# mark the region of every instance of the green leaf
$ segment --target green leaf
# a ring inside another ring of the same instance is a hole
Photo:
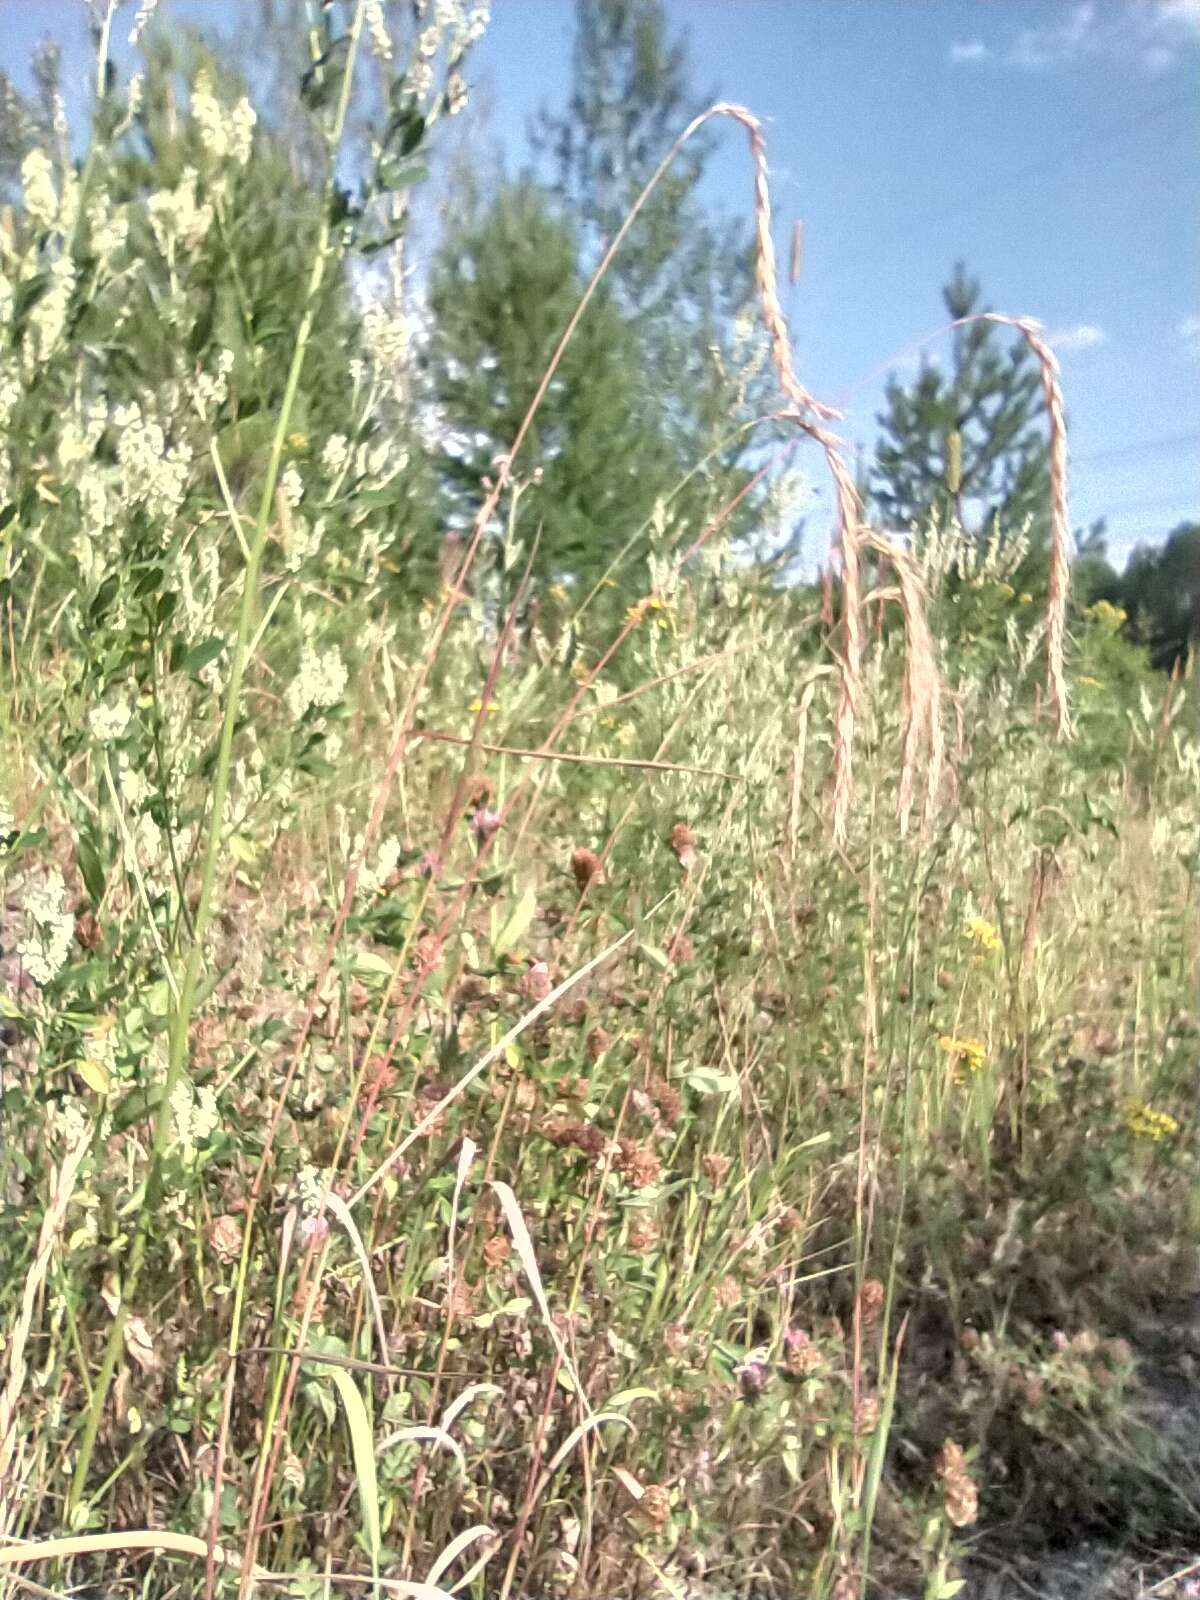
[[[105,873],[98,851],[90,838],[81,836],[78,841],[77,853],[80,872],[86,889],[94,907],[99,907],[103,899],[105,890]]]
[[[639,942],[639,950],[642,955],[655,966],[664,971],[669,970],[670,964],[669,958],[664,951],[657,947],[644,942]]]
[[[658,1391],[645,1387],[634,1387],[619,1392],[611,1397],[606,1403],[606,1408],[614,1410],[621,1409],[639,1399],[655,1400],[659,1398]]]
[[[331,100],[339,85],[340,73],[344,69],[349,49],[350,41],[348,36],[343,36],[333,42],[317,61],[306,71],[301,80],[300,95],[302,102],[313,110],[319,110]]]
[[[88,1088],[98,1095],[107,1095],[111,1086],[111,1073],[103,1063],[94,1059],[84,1058],[76,1062],[76,1072]]]
[[[738,1084],[737,1078],[729,1074],[720,1073],[710,1068],[696,1068],[685,1076],[684,1081],[686,1085],[701,1095],[730,1094],[736,1091]]]
[[[144,1087],[139,1087],[132,1090],[112,1112],[112,1124],[115,1132],[123,1132],[139,1121],[148,1120],[156,1115],[162,1100],[161,1088],[152,1089]]]
[[[181,670],[190,673],[195,673],[216,659],[225,648],[225,640],[219,636],[211,636],[190,648],[182,658]]]
[[[372,1435],[368,1415],[361,1394],[347,1371],[332,1365],[328,1370],[328,1376],[337,1387],[346,1415],[350,1436],[365,1536],[374,1572],[378,1572],[381,1544],[378,1486]]]
[[[493,956],[497,959],[518,944],[527,931],[532,921],[537,902],[536,894],[532,886],[528,886],[493,941],[492,946]]]

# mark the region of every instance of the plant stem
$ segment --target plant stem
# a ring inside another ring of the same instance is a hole
[[[154,1128],[144,1200],[124,1272],[121,1295],[86,1416],[67,1501],[67,1526],[73,1526],[86,1482],[100,1422],[122,1349],[129,1307],[134,1301],[161,1192],[163,1162],[171,1137],[172,1097],[185,1074],[191,1020],[204,959],[204,941],[211,915],[239,703],[256,611],[260,575],[274,495],[291,418],[315,318],[315,310],[331,254],[330,204],[333,182],[331,170],[313,264],[243,574],[237,631],[232,653],[223,722],[212,786],[212,804],[202,869],[199,901],[177,1000],[170,1013],[168,1065]],[[348,57],[331,143],[336,148],[345,121],[362,13],[361,2],[352,27],[352,47]]]

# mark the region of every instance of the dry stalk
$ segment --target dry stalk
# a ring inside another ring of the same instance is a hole
[[[922,826],[928,827],[935,809],[944,755],[944,740],[941,718],[941,688],[932,635],[927,621],[924,587],[913,559],[872,531],[864,535],[863,543],[886,557],[897,576],[896,590],[881,592],[879,598],[897,598],[904,618],[906,648],[902,695],[903,716],[902,761],[899,789],[899,818],[901,837],[906,835],[911,815],[917,766],[923,751],[926,757],[926,782]]]
[[[63,1223],[80,1165],[91,1143],[90,1129],[67,1153],[55,1176],[48,1205],[40,1228],[36,1253],[25,1280],[20,1312],[8,1344],[8,1377],[0,1401],[0,1535],[7,1534],[11,1492],[16,1486],[9,1480],[16,1443],[16,1423],[17,1409],[27,1372],[25,1352],[37,1302],[45,1283],[55,1244]]]
[[[765,148],[760,122],[747,110],[739,105],[717,103],[694,126],[715,115],[726,115],[739,123],[747,131],[755,172],[756,283],[764,322],[768,331],[778,383],[795,409],[795,421],[822,448],[835,488],[838,510],[837,539],[843,579],[839,701],[835,718],[833,830],[835,845],[844,844],[853,786],[852,749],[862,685],[863,644],[859,550],[862,518],[861,502],[842,453],[843,441],[822,423],[842,416],[840,412],[815,400],[796,378],[791,356],[791,344],[778,293]]]

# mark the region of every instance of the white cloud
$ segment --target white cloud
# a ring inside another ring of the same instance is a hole
[[[1177,64],[1182,54],[1192,54],[1200,43],[1200,0],[1109,0],[1104,6],[1093,0],[1077,0],[1051,9],[1052,21],[1011,32],[1007,44],[978,40],[950,45],[951,61],[976,60],[988,56],[1020,70],[1041,72],[1073,66],[1086,58],[1100,57],[1124,66],[1135,62],[1148,73],[1161,74]]]
[[[1187,317],[1179,324],[1178,333],[1188,353],[1195,357],[1200,357],[1200,315],[1192,315]]]
[[[1151,4],[1145,9],[1152,26],[1194,34],[1200,36],[1200,0],[1151,0]]]
[[[1090,324],[1079,324],[1072,327],[1049,331],[1047,341],[1053,349],[1061,354],[1070,354],[1094,348],[1107,343],[1108,334],[1098,326]]]
[[[1008,56],[1009,62],[1020,67],[1036,70],[1072,62],[1081,54],[1095,47],[1097,30],[1096,22],[1097,10],[1094,0],[1079,0],[1070,9],[1064,21],[1056,24],[1022,29],[1016,36]]]
[[[1151,73],[1160,73],[1172,66],[1177,58],[1175,51],[1163,45],[1154,45],[1145,49],[1142,56],[1143,63]]]

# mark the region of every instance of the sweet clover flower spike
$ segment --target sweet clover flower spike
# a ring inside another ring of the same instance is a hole
[[[89,726],[93,735],[100,744],[107,745],[122,737],[128,728],[131,718],[131,709],[126,702],[118,702],[112,705],[100,704],[93,708],[89,715]]]
[[[27,935],[18,946],[18,954],[26,970],[36,983],[43,987],[53,979],[66,963],[74,933],[74,918],[67,906],[66,884],[57,868],[51,868],[42,881],[28,885],[24,897],[24,910],[30,926]]]
[[[288,687],[285,698],[292,717],[298,720],[311,707],[331,707],[342,698],[348,679],[348,673],[336,646],[319,653],[311,644],[306,644],[302,652],[296,676]]]

